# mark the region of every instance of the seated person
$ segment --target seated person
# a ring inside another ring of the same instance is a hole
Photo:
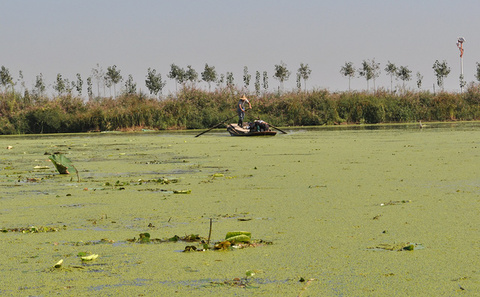
[[[259,128],[260,126],[260,131],[269,131],[269,126],[267,122],[261,120],[258,122]]]
[[[265,121],[257,119],[253,123],[249,123],[248,128],[251,132],[258,132],[269,131],[269,125]]]

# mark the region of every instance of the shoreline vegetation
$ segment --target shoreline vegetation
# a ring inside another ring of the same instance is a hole
[[[0,96],[0,135],[112,131],[167,130],[202,129],[211,127],[235,115],[235,106],[243,91],[237,88],[229,87],[208,91],[185,85],[176,93],[159,99],[141,92],[134,94],[122,94],[116,98],[108,97],[97,97],[86,100],[79,96],[63,95],[51,98],[39,95],[6,90]],[[247,111],[246,120],[260,118],[276,126],[308,126],[357,124],[403,123],[441,121],[471,121],[480,119],[480,84],[470,83],[463,93],[416,91],[408,91],[396,93],[381,89],[374,92],[359,91],[343,92],[331,92],[327,90],[294,91],[290,92],[271,92],[259,94],[247,94],[254,108]]]

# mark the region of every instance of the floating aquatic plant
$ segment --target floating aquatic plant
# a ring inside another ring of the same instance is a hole
[[[225,240],[229,241],[233,243],[240,242],[250,242],[251,240],[251,232],[243,231],[236,231],[234,232],[228,232],[226,235]]]
[[[8,228],[4,228],[0,229],[0,232],[5,233],[11,232],[28,233],[35,233],[52,232],[56,232],[60,230],[62,228],[58,227],[48,227],[42,226],[38,227],[34,226],[29,226],[31,227],[24,227]],[[63,228],[65,229],[65,225]]]
[[[49,157],[49,158],[52,162],[57,170],[60,174],[75,174],[77,175],[77,179],[79,182],[79,178],[78,171],[73,164],[71,160],[67,158],[64,154],[54,154]]]

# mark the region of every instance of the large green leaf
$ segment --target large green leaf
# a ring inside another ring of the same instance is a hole
[[[234,242],[250,242],[251,240],[251,232],[245,231],[237,231],[233,232],[229,232],[227,233],[225,238],[227,241]]]
[[[66,157],[65,155],[61,154],[54,154],[49,157],[49,158],[52,162],[60,174],[76,174],[78,179],[78,172],[74,165],[72,164],[71,160]]]

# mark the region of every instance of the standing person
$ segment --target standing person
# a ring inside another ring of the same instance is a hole
[[[248,103],[250,109],[252,108],[251,104],[245,95],[245,93],[240,99],[238,103],[237,109],[238,117],[239,115],[238,125],[239,127],[243,127],[243,122],[245,115],[245,103]]]

